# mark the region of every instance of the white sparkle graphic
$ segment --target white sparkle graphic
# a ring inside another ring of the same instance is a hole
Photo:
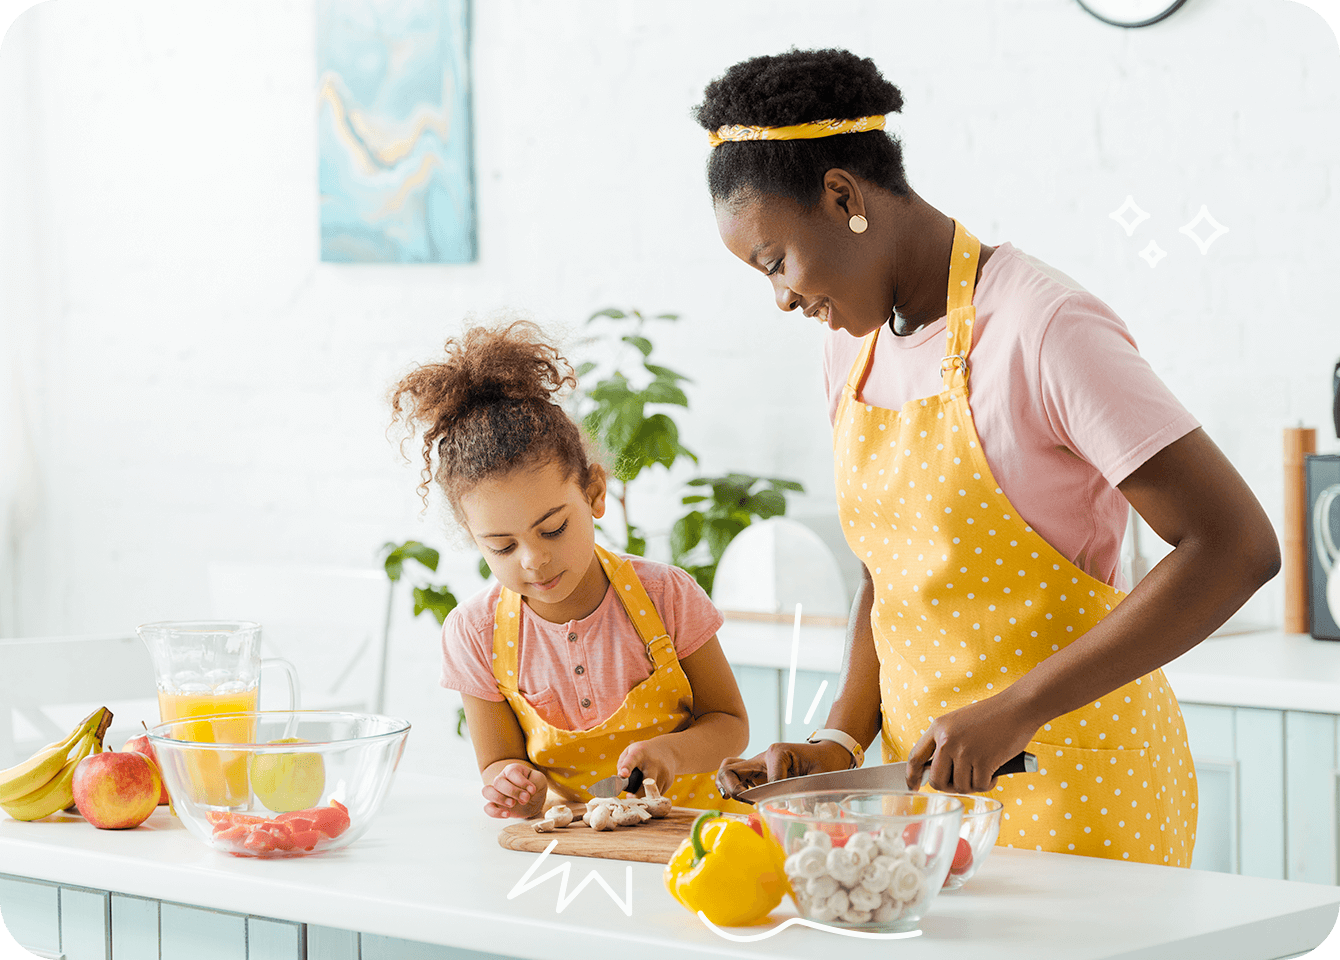
[[[1225,233],[1229,232],[1228,228],[1219,223],[1209,212],[1207,206],[1202,204],[1195,218],[1178,230],[1194,240],[1199,248],[1202,255],[1206,255],[1211,244]],[[1213,228],[1210,234],[1203,238],[1197,233],[1197,228],[1203,221]]]
[[[626,916],[632,917],[632,866],[626,868],[626,896],[622,901],[600,874],[593,870],[569,893],[567,888],[571,864],[564,863],[535,879],[531,879],[557,844],[557,840],[552,839],[508,894],[506,899],[511,900],[556,874],[561,878],[555,913],[561,913],[593,879],[605,891]]]
[[[1150,214],[1141,209],[1134,200],[1132,195],[1127,195],[1122,205],[1109,214],[1110,218],[1122,226],[1128,236],[1131,236],[1138,225],[1150,217]],[[1129,214],[1131,219],[1126,219]]]
[[[1167,255],[1165,251],[1160,248],[1156,241],[1151,240],[1141,252],[1139,256],[1146,261],[1152,269],[1162,258]]]

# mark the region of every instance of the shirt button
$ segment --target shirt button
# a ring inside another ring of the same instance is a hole
[[[575,667],[575,673],[579,675],[584,674],[585,670],[584,665],[579,665]]]
[[[567,638],[569,642],[574,642],[578,639],[576,633],[569,633]]]
[[[591,704],[590,698],[584,698],[580,701],[582,708],[589,708]]]

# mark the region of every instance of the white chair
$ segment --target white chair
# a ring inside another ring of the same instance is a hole
[[[262,625],[262,657],[281,657],[293,663],[297,670],[302,708],[383,712],[385,696],[387,639],[392,584],[382,570],[246,563],[212,563],[208,569],[210,603],[214,618],[258,621]],[[286,704],[284,685],[272,677],[262,682],[261,703],[264,709],[282,709]]]
[[[142,722],[151,726],[159,721],[154,669],[147,649],[135,635],[125,636],[82,636],[0,639],[0,769],[17,763],[46,744],[63,738],[84,717],[101,705],[113,711],[113,721],[105,737],[106,746],[120,750],[127,738],[143,732]]]

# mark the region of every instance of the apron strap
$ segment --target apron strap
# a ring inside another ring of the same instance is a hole
[[[495,621],[493,635],[493,650],[492,669],[500,691],[505,696],[516,692],[518,688],[518,658],[521,599],[520,595],[504,587],[495,609]]]
[[[972,303],[981,242],[955,220],[955,232],[951,254],[946,306],[946,354],[941,363],[941,370],[945,389],[950,390],[960,385],[966,387],[968,376],[967,358],[971,349],[975,309]]]
[[[675,659],[673,644],[660,617],[633,568],[631,562],[596,544],[596,553],[625,611],[647,648],[647,655],[652,664],[659,666]]]

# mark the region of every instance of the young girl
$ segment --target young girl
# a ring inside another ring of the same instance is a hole
[[[591,784],[638,770],[681,806],[740,809],[743,805],[721,799],[712,779],[719,762],[741,751],[749,738],[746,713],[736,682],[714,634],[724,620],[692,578],[681,569],[608,551],[595,544],[594,526],[605,510],[607,475],[589,456],[579,428],[557,403],[559,393],[577,384],[570,365],[528,320],[500,328],[476,327],[446,344],[445,359],[416,368],[392,391],[393,418],[423,432],[423,497],[431,477],[440,485],[455,515],[485,557],[497,581],[453,610],[444,625],[442,685],[460,692],[484,784],[485,811],[490,817],[533,817],[542,811],[549,789],[567,800],[589,800]]]

